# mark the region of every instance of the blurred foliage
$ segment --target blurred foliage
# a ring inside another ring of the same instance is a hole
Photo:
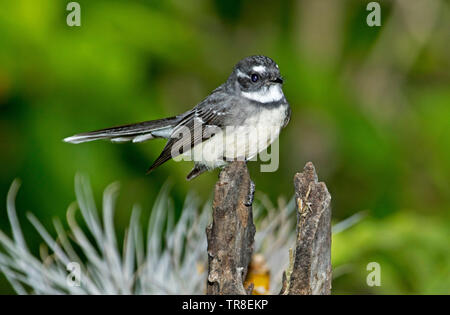
[[[190,163],[169,162],[147,177],[143,174],[165,144],[163,140],[134,144],[116,144],[97,142],[75,145],[63,143],[62,138],[83,131],[174,115],[192,107],[226,79],[235,63],[246,55],[263,54],[271,57],[278,63],[286,81],[284,91],[292,106],[293,116],[280,138],[280,169],[274,173],[260,173],[258,162],[250,163],[250,171],[257,188],[274,200],[279,196],[289,197],[293,192],[292,177],[309,160],[314,162],[321,179],[326,182],[333,197],[333,217],[338,221],[360,210],[369,210],[369,219],[334,238],[333,265],[354,266],[361,274],[350,272],[338,277],[333,286],[336,293],[450,293],[449,254],[450,162],[450,46],[450,3],[442,0],[380,1],[382,9],[382,27],[367,27],[366,1],[352,0],[294,1],[197,0],[193,2],[180,0],[81,1],[81,27],[66,26],[66,0],[17,0],[0,2],[0,129],[3,139],[0,143],[0,192],[3,201],[13,178],[22,178],[23,187],[17,199],[17,209],[31,209],[47,225],[54,216],[62,217],[68,204],[74,200],[73,179],[76,172],[89,173],[97,198],[106,185],[117,179],[123,185],[117,214],[118,228],[124,228],[132,204],[139,203],[148,212],[160,187],[168,179],[174,183],[173,196],[178,209],[188,190],[194,190],[204,201],[210,196],[218,171],[200,177],[191,183],[183,180],[191,167]],[[382,286],[373,290],[365,285],[365,264],[377,260],[382,266]],[[0,211],[0,229],[8,230],[5,211]],[[0,292],[11,292],[7,283],[0,282]]]
[[[431,217],[420,215],[412,215],[405,211],[391,216],[382,220],[372,219],[364,220],[349,230],[334,236],[332,248],[332,260],[335,267],[334,273],[333,289],[335,294],[387,294],[403,294],[407,293],[418,294],[450,294],[449,288],[450,268],[450,252],[448,248],[448,241],[450,237],[450,222],[447,214],[445,222],[437,217]],[[366,279],[370,271],[366,270],[368,263],[373,261],[379,263],[381,270],[381,286],[369,287],[366,283]]]

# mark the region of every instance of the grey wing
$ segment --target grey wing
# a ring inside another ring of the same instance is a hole
[[[286,117],[283,123],[282,128],[285,128],[287,125],[289,123],[292,112],[290,107],[288,103],[288,106],[286,110],[287,111],[286,116]]]
[[[160,155],[150,167],[147,172],[148,173],[167,161],[188,151],[198,144],[210,138],[216,134],[218,130],[222,130],[227,124],[232,114],[231,110],[235,101],[232,97],[224,93],[216,93],[212,94],[181,119],[178,125],[173,129],[172,134]]]

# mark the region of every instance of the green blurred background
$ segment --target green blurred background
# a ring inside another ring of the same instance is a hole
[[[81,27],[66,26],[66,0],[6,1],[0,2],[0,193],[4,202],[11,182],[18,176],[23,184],[17,198],[17,209],[31,248],[39,248],[40,241],[23,216],[30,210],[48,226],[54,216],[64,219],[67,206],[75,199],[73,185],[75,173],[80,172],[89,175],[98,201],[106,184],[116,181],[122,183],[116,218],[118,229],[126,227],[133,203],[141,204],[147,215],[161,186],[168,180],[172,183],[172,196],[177,206],[181,205],[188,191],[193,191],[204,201],[210,199],[218,170],[189,182],[184,179],[192,164],[168,162],[147,177],[144,172],[165,145],[163,140],[134,144],[113,144],[105,141],[74,145],[61,142],[63,138],[79,132],[174,115],[189,109],[225,80],[238,60],[251,54],[265,54],[277,62],[285,79],[284,92],[292,107],[292,121],[280,136],[280,167],[276,173],[260,173],[258,161],[250,163],[250,171],[259,196],[266,195],[275,203],[278,197],[290,198],[293,193],[292,177],[308,161],[313,161],[321,179],[326,182],[333,199],[333,221],[338,222],[362,210],[369,215],[355,226],[333,238],[333,264],[337,269],[333,283],[333,293],[450,293],[450,6],[448,1],[430,0],[380,1],[382,27],[369,27],[366,23],[368,1],[311,0],[307,1],[181,0],[81,1]],[[372,261],[381,263],[381,287],[368,287],[366,265]],[[0,214],[0,229],[10,233],[4,206]],[[0,275],[0,293],[12,293],[10,285]]]

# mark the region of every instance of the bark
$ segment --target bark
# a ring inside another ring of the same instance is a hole
[[[208,244],[208,265],[207,294],[221,295],[242,294],[251,294],[245,290],[243,283],[246,277],[248,267],[253,251],[255,228],[253,223],[252,206],[254,190],[254,185],[250,178],[245,162],[233,162],[222,170],[215,188],[215,193],[213,205],[213,221],[206,229]]]
[[[307,295],[315,294],[331,294],[331,280],[332,276],[331,261],[331,209],[330,205],[331,197],[324,182],[318,182],[318,178],[313,164],[309,161],[304,168],[303,173],[297,173],[294,178],[295,193],[297,208],[297,237],[295,249],[289,269],[283,277],[283,286],[281,294]]]
[[[238,294],[251,294],[252,286],[247,291],[243,284],[247,274],[247,269],[252,257],[255,229],[253,222],[252,207],[254,187],[244,162],[234,162],[222,170],[215,188],[215,193],[213,205],[213,221],[206,229],[208,244],[208,265],[207,294],[219,294],[223,295]],[[289,269],[283,274],[281,294],[293,294],[297,295],[316,294],[331,294],[331,210],[330,205],[331,197],[324,183],[319,183],[313,164],[308,162],[302,173],[297,173],[294,178],[295,193],[297,208],[297,237],[294,251],[290,251],[290,260]]]

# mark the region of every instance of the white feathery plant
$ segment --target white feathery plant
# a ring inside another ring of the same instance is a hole
[[[150,216],[145,244],[142,228],[139,221],[140,215],[140,207],[134,205],[122,247],[118,244],[113,220],[118,184],[114,183],[106,188],[103,195],[102,221],[100,220],[88,179],[77,175],[75,179],[75,192],[82,218],[86,224],[89,236],[80,228],[75,218],[76,204],[72,204],[67,211],[67,220],[70,230],[66,233],[60,220],[54,219],[53,224],[58,236],[54,239],[33,214],[28,213],[27,217],[52,252],[41,260],[33,255],[28,249],[16,214],[15,200],[20,184],[16,179],[12,184],[7,199],[7,212],[12,230],[12,239],[0,230],[0,244],[4,250],[0,254],[0,270],[18,294],[205,294],[207,258],[206,249],[207,245],[205,229],[211,218],[211,202],[206,203],[201,209],[192,194],[188,195],[183,206],[181,216],[175,224],[174,219],[174,211],[167,184],[162,188],[155,202]],[[255,252],[262,254],[266,258],[270,273],[271,293],[276,293],[280,291],[282,274],[287,267],[289,248],[295,244],[295,203],[293,199],[286,205],[282,205],[277,209],[264,212],[264,208],[274,208],[259,200],[254,205],[255,223],[257,227],[255,238]],[[362,216],[358,214],[334,226],[340,231],[358,222]],[[79,274],[74,273],[74,267],[79,267]],[[74,247],[84,255],[81,259]]]

